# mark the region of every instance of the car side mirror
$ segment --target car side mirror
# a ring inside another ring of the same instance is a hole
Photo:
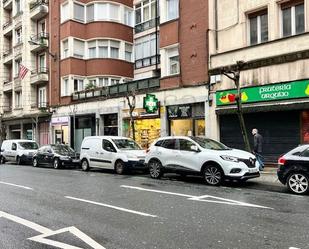
[[[107,149],[107,151],[112,152],[116,152],[115,149],[109,146],[105,149]]]
[[[198,152],[200,152],[199,148],[197,147],[199,146],[193,145],[190,147],[191,151]]]

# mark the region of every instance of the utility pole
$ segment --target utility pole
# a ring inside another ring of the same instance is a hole
[[[237,94],[235,98],[236,103],[237,107],[237,113],[240,125],[242,135],[245,146],[245,150],[246,150],[251,153],[251,150],[248,136],[244,120],[242,109],[241,97],[240,80],[240,74],[242,67],[243,69],[244,62],[242,61],[237,61],[237,65],[236,70],[223,70],[222,73],[224,75],[233,81],[237,89]]]

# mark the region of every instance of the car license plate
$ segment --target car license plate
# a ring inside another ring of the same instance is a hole
[[[258,169],[249,169],[249,173],[254,173],[258,172]]]
[[[72,162],[75,163],[79,163],[79,160],[77,159],[73,159]]]

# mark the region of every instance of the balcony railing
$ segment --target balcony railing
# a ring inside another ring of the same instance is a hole
[[[146,67],[155,65],[160,63],[160,56],[159,54],[157,55],[153,55],[155,56],[148,57],[141,59],[135,61],[135,69],[138,69]]]
[[[48,0],[37,0],[37,1],[30,3],[30,11],[31,11],[37,7],[43,5],[48,5]]]
[[[12,25],[12,20],[11,20],[7,21],[7,22],[3,24],[3,30],[4,30],[10,26]]]
[[[138,92],[145,92],[149,89],[155,89],[160,87],[160,82],[159,78],[155,77],[157,78],[152,78],[124,83],[110,86],[91,89],[73,93],[72,98],[73,101],[83,100],[88,99],[102,97],[114,97],[121,96],[125,95],[128,91],[136,90]]]
[[[12,53],[12,49],[9,49],[3,52],[3,57],[6,57],[11,55]]]
[[[49,72],[48,68],[44,67],[41,67],[37,69],[31,71],[31,75],[38,74],[47,74]]]
[[[48,44],[49,33],[43,32],[39,32],[39,33],[30,37],[30,40],[33,42],[43,46]]]
[[[135,25],[135,33],[139,33],[155,27],[157,26],[155,25],[159,25],[160,21],[159,22],[159,17],[152,19],[148,21]]]

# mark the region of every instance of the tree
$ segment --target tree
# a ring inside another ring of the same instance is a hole
[[[136,91],[137,90],[133,89],[129,91],[128,91],[126,95],[126,98],[128,102],[129,110],[130,120],[130,124],[132,135],[133,140],[135,141],[135,126],[133,114],[134,111],[136,106]]]
[[[2,144],[2,143],[6,138],[6,127],[3,122],[3,115],[4,114],[0,113],[0,144]]]
[[[233,81],[237,89],[237,93],[235,99],[237,107],[237,114],[239,119],[241,131],[243,139],[245,145],[245,149],[249,152],[251,152],[251,150],[248,136],[244,120],[242,108],[241,98],[240,79],[240,72],[244,65],[244,61],[237,61],[237,65],[235,69],[236,70],[229,70],[223,69],[221,73]]]

